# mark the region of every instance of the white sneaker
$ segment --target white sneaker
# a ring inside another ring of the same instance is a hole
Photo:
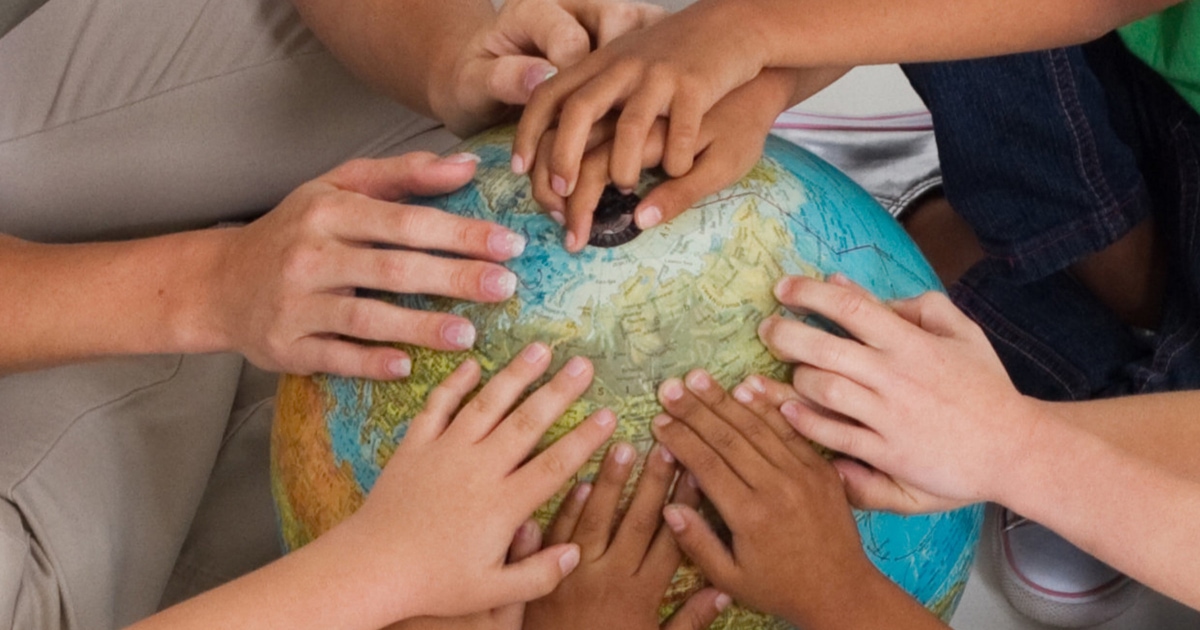
[[[990,521],[1001,590],[1014,609],[1042,624],[1066,628],[1086,627],[1101,624],[1121,614],[1131,607],[1144,589],[1142,585],[1086,553],[1045,527],[1000,507],[997,516]]]

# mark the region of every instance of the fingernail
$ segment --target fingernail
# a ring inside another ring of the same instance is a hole
[[[499,256],[506,258],[514,258],[519,256],[524,252],[527,242],[524,236],[508,230],[496,230],[488,238],[488,245],[491,252]]]
[[[576,245],[576,237],[574,233],[568,232],[565,238],[564,243],[564,247],[569,251],[574,249]]]
[[[514,293],[517,282],[516,276],[511,271],[494,269],[485,272],[482,283],[485,292],[497,297],[506,298],[511,297]]]
[[[585,502],[592,490],[592,484],[584,482],[580,484],[575,491],[574,500],[578,502]]]
[[[674,463],[676,459],[669,449],[660,443],[658,446],[660,455],[666,463]]]
[[[620,188],[618,189],[621,194],[626,195],[632,194],[633,190],[632,188]]]
[[[386,367],[393,376],[400,378],[406,377],[411,374],[411,360],[406,357],[389,360]]]
[[[569,196],[570,193],[567,182],[562,176],[554,175],[551,179],[552,190],[560,196],[565,197]]]
[[[633,458],[633,447],[627,444],[619,444],[614,451],[614,460],[619,464],[623,465],[629,463]]]
[[[569,549],[562,554],[559,559],[559,566],[564,576],[573,571],[578,565],[580,560],[580,551],[578,546],[572,545]]]
[[[467,163],[470,162],[477,163],[481,162],[481,157],[473,153],[467,152],[461,152],[445,157],[442,161],[446,163],[455,164]]]
[[[687,386],[694,391],[707,391],[712,384],[712,380],[707,373],[701,371],[699,372],[693,372],[687,376]]]
[[[552,220],[556,222],[558,225],[563,226],[565,225],[565,219],[563,213],[556,211],[551,211],[549,214]]]
[[[759,325],[757,331],[758,336],[763,339],[769,335],[772,327],[774,326],[774,319],[771,317],[766,318]]]
[[[596,413],[593,417],[597,424],[603,427],[607,427],[613,425],[616,418],[614,413],[608,409],[602,409]]]
[[[656,206],[651,205],[645,207],[638,211],[635,218],[639,228],[644,230],[658,225],[662,220],[662,214],[661,209]]]
[[[514,174],[522,175],[526,173],[526,167],[525,160],[520,155],[514,154],[511,159],[511,169]]]
[[[558,70],[555,66],[539,65],[528,68],[525,73],[524,79],[524,83],[527,93],[532,93],[535,88],[539,85],[557,74]]]
[[[655,417],[652,421],[655,427],[664,427],[672,422],[672,418],[669,416],[664,414],[660,414]]]
[[[799,419],[801,412],[800,404],[793,400],[788,400],[781,405],[780,412],[790,421],[795,421]]]
[[[668,401],[677,401],[683,396],[683,388],[680,382],[676,378],[668,381],[663,387],[663,397]]]
[[[757,375],[752,375],[745,380],[744,383],[755,392],[762,394],[766,393],[765,381],[764,383],[763,378]]]
[[[723,612],[732,602],[732,598],[728,595],[724,593],[721,593],[715,598],[714,603],[718,612]]]
[[[549,350],[548,347],[541,343],[533,343],[525,348],[521,355],[524,360],[529,363],[536,363],[543,359],[548,354]]]
[[[456,347],[465,349],[471,347],[475,341],[476,333],[474,327],[470,323],[462,322],[455,322],[446,326],[443,330],[443,336],[444,340]]]
[[[685,481],[691,488],[695,489],[699,489],[699,482],[697,477],[689,471],[685,477]]]
[[[673,532],[681,532],[685,527],[685,520],[677,507],[668,505],[663,511],[663,518]]]
[[[785,277],[777,282],[774,286],[773,293],[778,300],[783,301],[791,291],[794,281],[789,277]]]
[[[744,404],[752,402],[753,398],[753,394],[750,389],[741,385],[737,385],[732,392],[734,399]]]
[[[564,369],[569,376],[577,377],[583,374],[587,367],[587,363],[585,359],[581,357],[574,357],[567,362]]]

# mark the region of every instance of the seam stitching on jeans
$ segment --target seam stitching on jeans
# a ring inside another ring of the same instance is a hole
[[[1093,134],[1078,97],[1078,86],[1074,79],[1067,50],[1060,48],[1049,51],[1047,55],[1052,67],[1051,72],[1062,110],[1067,117],[1067,127],[1075,141],[1074,146],[1081,176],[1099,206],[1103,208],[1109,208],[1116,202],[1100,167]]]

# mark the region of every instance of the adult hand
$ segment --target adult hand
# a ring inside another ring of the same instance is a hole
[[[635,494],[624,517],[618,517],[618,504],[635,463],[636,451],[628,442],[613,445],[602,465],[595,484],[581,483],[567,496],[546,536],[550,544],[577,543],[581,550],[581,565],[550,594],[526,605],[525,630],[537,630],[620,628],[630,630],[659,630],[659,606],[682,557],[670,533],[662,526],[661,511],[677,472],[670,451],[656,445],[648,455]],[[698,630],[709,627],[730,599],[711,588],[695,593],[661,628],[665,630]],[[697,490],[685,483],[676,483],[673,501],[694,507],[700,502]]]
[[[551,359],[549,347],[536,342],[528,347],[463,406],[463,400],[480,382],[480,365],[468,359],[429,395],[425,408],[412,421],[405,436],[361,508],[350,517],[341,536],[351,536],[346,548],[363,551],[353,566],[378,576],[386,597],[395,597],[396,616],[459,616],[526,601],[549,593],[579,562],[578,544],[555,544],[516,563],[506,563],[506,552],[517,530],[541,503],[549,499],[612,433],[616,420],[611,410],[598,411],[541,453],[529,459],[529,454],[546,431],[589,386],[592,379],[591,363],[581,357],[572,358],[556,375],[517,405],[526,389],[546,371]]]
[[[684,175],[661,182],[639,202],[634,214],[637,225],[644,230],[674,218],[707,196],[731,185],[747,173],[761,157],[765,140],[777,116],[793,102],[817,92],[845,73],[840,69],[795,71],[768,69],[748,83],[734,90],[714,105],[703,117],[695,150],[694,167]],[[631,189],[637,182],[643,169],[660,165],[667,140],[667,120],[659,117],[651,126],[638,163],[623,162],[614,152],[616,145],[617,117],[609,114],[589,130],[576,187],[566,199],[555,190],[550,160],[537,160],[530,175],[534,198],[566,227],[565,248],[569,251],[579,251],[588,241],[594,211],[606,185],[612,183]],[[538,155],[549,156],[561,131],[552,128],[541,137]]]
[[[776,296],[784,305],[800,313],[820,314],[845,330],[852,338],[838,337],[801,322],[774,316],[764,321],[758,334],[776,358],[797,364],[792,381],[800,400],[782,404],[782,411],[798,432],[817,442],[872,466],[883,475],[845,459],[837,465],[861,505],[909,512],[932,507],[938,509],[998,498],[1006,466],[1037,441],[1041,403],[1018,394],[981,329],[940,293],[931,292],[912,299],[884,304],[843,276],[835,275],[827,282],[801,277],[784,278],[776,286]]]
[[[701,489],[717,508],[733,538],[727,547],[693,508],[675,503],[664,508],[664,516],[683,550],[717,587],[732,594],[739,602],[782,617],[801,627],[835,627],[826,623],[853,605],[860,584],[880,577],[862,550],[858,531],[836,471],[806,440],[798,437],[768,398],[747,383],[736,387],[730,396],[703,370],[693,370],[684,381],[672,378],[661,385],[658,396],[668,414],[654,418],[654,434],[698,481]]]
[[[514,293],[516,277],[497,263],[522,253],[524,237],[489,222],[457,217],[436,209],[397,202],[407,196],[445,193],[463,185],[474,175],[476,157],[464,154],[441,158],[424,152],[382,160],[355,160],[299,187],[270,213],[245,227],[229,229],[225,250],[212,277],[211,319],[224,346],[236,350],[264,369],[302,374],[326,372],[377,379],[406,377],[412,367],[408,356],[396,348],[359,342],[403,342],[443,350],[460,350],[472,346],[476,332],[468,320],[449,314],[408,310],[378,300],[355,296],[357,287],[400,293],[424,293],[485,302],[502,301]],[[457,254],[461,259],[429,254],[429,250]]]
[[[670,117],[662,165],[668,174],[679,177],[691,169],[703,115],[728,93],[758,75],[767,56],[752,36],[730,27],[729,16],[715,3],[697,3],[644,29],[622,35],[572,67],[561,72],[537,88],[521,118],[514,147],[513,170],[525,174],[536,160],[548,160],[554,192],[568,198],[575,189],[590,127],[616,107],[621,107],[612,157],[615,184],[622,188],[633,188],[649,131],[659,116]],[[542,135],[556,123],[558,131],[549,155],[538,148]]]
[[[667,11],[655,5],[617,0],[506,0],[490,24],[480,30],[464,45],[458,43],[453,48],[455,57],[448,65],[449,71],[433,77],[436,82],[429,97],[435,114],[454,133],[465,136],[497,123],[511,110],[508,106],[525,104],[535,87],[563,68],[574,65],[589,53],[593,45],[602,46],[622,34],[645,27],[664,16]]]

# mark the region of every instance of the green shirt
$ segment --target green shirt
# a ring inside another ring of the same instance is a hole
[[[1161,12],[1118,29],[1120,36],[1129,50],[1165,78],[1191,105],[1194,109],[1200,112],[1200,0],[1187,0]]]

